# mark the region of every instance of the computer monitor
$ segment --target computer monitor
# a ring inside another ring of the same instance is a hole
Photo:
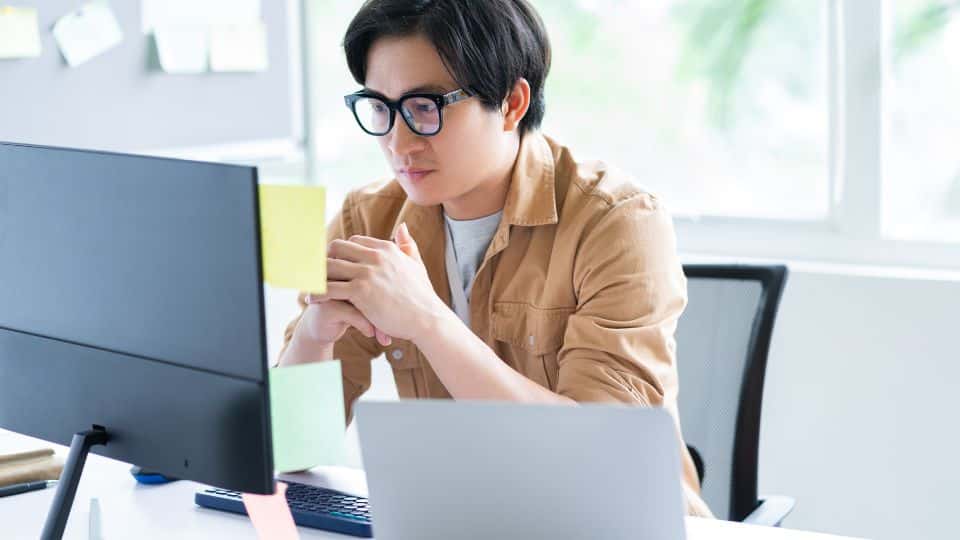
[[[43,533],[45,538],[61,537],[87,451],[182,478],[233,490],[265,494],[274,490],[260,249],[257,168],[250,167],[7,143],[0,143],[0,427],[72,447]]]

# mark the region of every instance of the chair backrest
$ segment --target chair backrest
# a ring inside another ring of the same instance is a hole
[[[689,303],[679,322],[676,335],[680,386],[679,409],[684,438],[700,468],[703,497],[716,516],[741,522],[758,504],[757,480],[759,433],[764,379],[771,335],[787,273],[786,266],[684,265],[684,271],[687,276]]]

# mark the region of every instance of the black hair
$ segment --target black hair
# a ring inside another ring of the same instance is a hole
[[[378,38],[422,35],[434,45],[445,66],[460,87],[472,94],[489,110],[499,110],[518,79],[525,78],[531,87],[530,105],[520,124],[521,134],[539,128],[545,112],[544,85],[551,63],[550,43],[543,23],[536,11],[526,0],[366,0],[347,28],[343,43],[349,70],[358,84],[365,85],[368,52]]]

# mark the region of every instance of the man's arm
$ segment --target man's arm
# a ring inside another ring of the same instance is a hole
[[[311,309],[306,302],[306,292],[301,292],[298,296],[300,312],[287,326],[284,333],[284,341],[275,366],[284,366],[335,359],[341,362],[344,402],[347,424],[351,422],[353,402],[370,387],[371,368],[370,364],[372,359],[382,354],[383,350],[375,338],[368,338],[355,328],[348,328],[343,336],[333,344],[318,344],[307,338],[301,330],[300,325],[306,309]],[[341,239],[352,233],[349,220],[351,199],[349,195],[341,211],[333,218],[328,227],[328,240]]]
[[[581,402],[615,402],[657,406],[673,404],[677,393],[674,330],[686,304],[686,282],[676,250],[674,232],[670,216],[651,195],[642,194],[613,207],[587,234],[578,252],[573,275],[578,301],[577,309],[569,318],[558,360],[559,367],[558,392]]]
[[[676,251],[674,233],[670,217],[653,197],[643,195],[614,207],[587,233],[581,244],[573,274],[578,300],[577,310],[570,316],[558,360],[560,371],[556,393],[526,378],[508,366],[449,309],[437,310],[417,346],[424,352],[441,381],[455,398],[492,399],[540,403],[612,402],[659,406],[675,400],[677,385],[674,333],[677,321],[686,304],[686,282]]]
[[[439,313],[430,321],[428,330],[423,333],[426,337],[415,343],[428,359],[437,376],[455,399],[495,400],[534,403],[574,404],[574,400],[553,392],[520,374],[505,363],[457,317],[453,311],[447,309]]]

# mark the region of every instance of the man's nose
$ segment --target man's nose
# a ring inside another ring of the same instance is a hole
[[[424,147],[426,142],[424,137],[413,132],[406,123],[398,112],[396,121],[391,131],[386,136],[389,138],[388,147],[394,154],[405,155],[417,152]]]

